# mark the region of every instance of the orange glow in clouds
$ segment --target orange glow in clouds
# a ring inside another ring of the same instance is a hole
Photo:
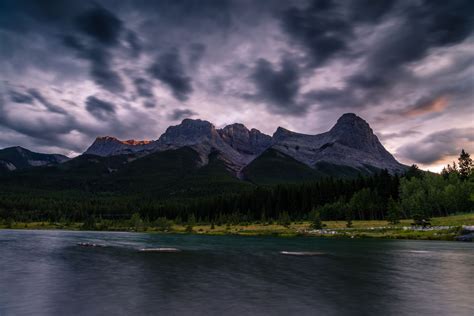
[[[433,100],[422,104],[419,106],[409,109],[406,110],[404,114],[407,116],[411,117],[425,114],[435,112],[441,112],[447,107],[448,103],[448,97],[446,96],[439,96]]]

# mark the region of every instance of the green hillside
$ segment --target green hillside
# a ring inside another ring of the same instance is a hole
[[[228,171],[222,161],[218,159],[217,155],[211,154],[208,164],[201,166],[201,159],[198,154],[193,149],[186,147],[178,149],[154,153],[139,159],[135,160],[113,174],[103,183],[107,183],[108,187],[113,188],[116,192],[142,194],[149,196],[163,198],[179,196],[214,195],[246,187],[248,184],[241,181]]]
[[[293,158],[274,149],[270,148],[244,168],[243,173],[245,179],[253,183],[268,185],[282,183],[294,183],[314,180],[322,177],[325,175],[317,171],[298,161]]]
[[[338,165],[325,162],[319,162],[315,164],[314,169],[321,174],[327,177],[332,177],[348,179],[355,178],[361,175],[370,175],[370,173],[366,171],[362,171],[358,169],[351,167],[342,165]],[[379,169],[373,168],[373,172],[374,174],[381,171]]]
[[[179,149],[158,152],[142,157],[131,155],[124,155],[105,157],[90,155],[82,155],[60,165],[25,169],[3,174],[0,178],[0,186],[6,191],[22,192],[36,190],[47,192],[72,190],[84,192],[90,192],[96,195],[126,195],[145,196],[153,198],[166,198],[194,196],[204,194],[212,195],[241,189],[250,185],[238,179],[230,172],[226,168],[223,162],[215,155],[211,155],[208,165],[201,167],[201,158],[192,148],[184,147]]]

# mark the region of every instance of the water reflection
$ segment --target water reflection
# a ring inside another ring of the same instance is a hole
[[[392,314],[444,314],[469,315],[474,313],[471,298],[473,290],[469,277],[473,275],[474,249],[473,244],[432,242],[359,240],[334,240],[310,238],[271,238],[223,236],[155,235],[122,233],[59,232],[37,231],[0,231],[0,315],[113,315],[172,314],[212,315],[221,314],[309,315],[320,314],[330,315],[351,314],[369,315]],[[280,254],[281,250],[294,251],[318,251],[328,253],[323,256],[302,257],[284,256]],[[149,247],[174,247],[184,250],[178,253],[143,253],[136,250]],[[103,248],[78,247],[77,242],[89,242],[109,245]]]

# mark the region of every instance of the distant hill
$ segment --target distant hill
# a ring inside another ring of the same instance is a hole
[[[17,146],[3,149],[0,150],[0,172],[12,171],[17,170],[33,167],[52,165],[55,165],[67,161],[69,158],[65,156],[57,154],[48,154],[36,153],[21,147]]]

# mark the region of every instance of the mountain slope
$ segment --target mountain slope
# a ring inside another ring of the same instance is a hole
[[[316,135],[306,135],[292,132],[279,127],[273,136],[273,144],[272,148],[284,153],[309,166],[315,168],[317,164],[322,162],[337,165],[345,166],[357,169],[368,173],[372,173],[374,169],[386,169],[392,173],[399,173],[404,171],[406,167],[395,160],[395,158],[385,149],[371,129],[367,122],[354,114],[350,113],[342,115],[333,128],[328,132]]]
[[[33,152],[24,148],[16,146],[18,147],[13,147],[7,148],[0,150],[0,171],[10,171],[33,167],[51,165],[59,164],[68,160],[69,158],[65,156],[57,154],[45,154]]]
[[[348,166],[335,164],[322,161],[317,163],[311,167],[273,148],[269,148],[261,155],[244,168],[242,172],[244,179],[256,184],[263,184],[268,185],[275,184],[304,182],[311,181],[315,181],[319,179],[332,177],[339,178],[354,178],[371,174],[381,170],[372,169],[368,172],[368,168],[360,169]]]
[[[253,183],[267,185],[281,183],[291,183],[315,180],[322,177],[324,175],[289,156],[275,149],[271,148],[265,151],[242,170],[243,178]]]
[[[249,186],[250,184],[239,180],[231,173],[227,169],[224,163],[217,157],[218,153],[213,153],[209,158],[209,163],[203,166],[199,153],[189,147],[177,148],[153,153],[145,156],[135,155],[117,155],[106,157],[84,154],[60,165],[26,169],[7,173],[0,177],[0,190],[26,193],[41,190],[52,192],[76,191],[101,196],[111,195],[116,196],[129,195],[140,196],[155,199],[164,199],[211,195],[227,192],[234,192]]]

